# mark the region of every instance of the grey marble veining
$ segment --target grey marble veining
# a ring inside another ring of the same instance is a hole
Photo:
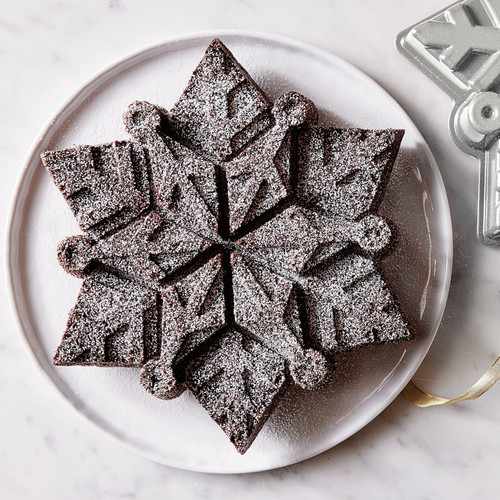
[[[450,101],[393,48],[397,32],[447,5],[447,0],[423,0],[419,2],[314,0],[303,2],[249,0],[208,2],[189,0],[174,3],[124,0],[73,2],[67,1],[1,0],[0,49],[2,112],[0,127],[1,182],[0,187],[0,233],[4,236],[9,202],[29,146],[65,98],[92,75],[128,53],[178,34],[221,28],[233,28],[282,34],[316,45],[350,61],[384,86],[400,103],[423,133],[440,167],[448,193],[454,228],[455,262],[449,301],[438,336],[416,377],[426,390],[453,397],[474,382],[500,352],[500,248],[484,248],[475,238],[477,164],[453,145],[446,130]],[[96,429],[65,403],[32,364],[23,347],[8,305],[4,267],[0,284],[0,402],[0,499],[90,499],[181,498],[190,499],[317,498],[374,499],[495,498],[498,458],[500,451],[500,387],[496,387],[475,403],[425,410],[415,408],[401,396],[381,415],[352,438],[324,454],[297,465],[270,472],[237,476],[200,474],[164,467],[134,455]]]

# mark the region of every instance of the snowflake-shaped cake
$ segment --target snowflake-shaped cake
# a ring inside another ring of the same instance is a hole
[[[84,281],[55,357],[54,364],[141,367],[141,384],[157,398],[174,399],[187,387],[226,433],[241,454],[247,450],[285,388],[292,382],[310,391],[328,383],[334,370],[333,354],[358,347],[408,339],[411,335],[394,297],[373,259],[391,246],[392,234],[389,224],[376,211],[402,138],[402,131],[318,128],[314,103],[296,92],[287,92],[272,103],[217,38],[210,45],[180,99],[169,112],[148,102],[134,102],[124,115],[125,127],[134,139],[97,146],[83,146],[43,153],[43,162],[66,199],[84,233],[64,240],[58,247],[58,260],[66,270]]]

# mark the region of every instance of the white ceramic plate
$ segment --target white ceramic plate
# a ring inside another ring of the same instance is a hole
[[[335,446],[375,418],[398,394],[417,369],[432,342],[446,302],[451,266],[451,226],[446,196],[438,169],[419,131],[395,101],[384,90],[358,70],[328,53],[282,38],[229,32],[217,33],[272,100],[285,90],[297,90],[312,99],[320,109],[320,120],[323,125],[406,129],[403,145],[380,211],[397,224],[399,239],[398,249],[382,262],[382,268],[416,333],[416,341],[362,350],[337,357],[337,376],[330,386],[314,393],[292,388],[282,400],[247,453],[239,457],[226,437],[188,392],[173,401],[156,400],[139,386],[139,369],[82,367],[54,367],[50,361],[63,333],[68,312],[74,304],[81,282],[63,271],[56,261],[56,246],[62,238],[80,232],[67,205],[38,160],[41,152],[83,143],[92,145],[126,137],[121,117],[128,104],[139,98],[170,108],[177,99],[214,34],[199,35],[173,40],[133,55],[110,67],[77,92],[52,120],[30,152],[12,207],[8,252],[12,296],[22,333],[36,362],[63,395],[78,411],[130,448],[158,462],[186,469],[214,472],[246,472],[269,469],[295,463]]]

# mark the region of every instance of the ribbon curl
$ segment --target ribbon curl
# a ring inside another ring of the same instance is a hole
[[[496,382],[500,380],[500,357],[498,357],[492,365],[480,378],[476,383],[460,396],[453,398],[445,398],[431,395],[423,391],[411,380],[404,389],[403,392],[407,399],[420,408],[424,408],[434,406],[439,406],[474,400],[480,397],[492,387]]]

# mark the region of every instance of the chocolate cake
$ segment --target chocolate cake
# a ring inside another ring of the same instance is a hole
[[[412,336],[395,297],[378,269],[377,259],[390,250],[394,240],[391,223],[376,213],[404,133],[399,130],[336,129],[318,126],[318,114],[313,102],[296,92],[286,92],[272,103],[219,39],[213,39],[182,95],[170,111],[150,102],[132,102],[123,118],[132,140],[96,146],[81,146],[43,153],[42,161],[74,213],[84,234],[67,238],[58,247],[59,262],[70,273],[84,281],[53,363],[60,365],[106,365],[142,368],[140,379],[145,389],[159,398],[172,399],[188,389],[228,436],[240,454],[247,450],[288,385],[293,383],[308,391],[323,387],[334,375],[334,354],[366,346],[406,340]]]

